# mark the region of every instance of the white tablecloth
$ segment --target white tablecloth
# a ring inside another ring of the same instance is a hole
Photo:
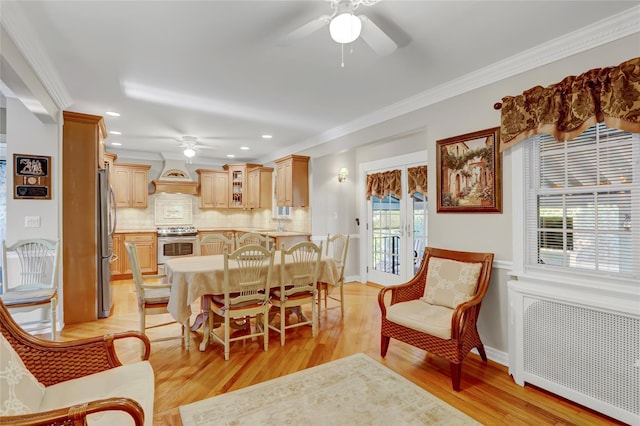
[[[190,305],[204,295],[211,294],[223,294],[224,268],[224,255],[211,255],[209,256],[193,256],[173,258],[165,263],[166,280],[172,284],[168,308],[169,313],[180,323],[185,324],[192,313]],[[318,282],[325,282],[331,285],[339,279],[339,271],[333,258],[322,255]],[[281,254],[277,250],[274,257],[274,266],[272,274],[272,288],[280,285],[280,272]],[[287,273],[287,267],[285,263],[285,273]]]

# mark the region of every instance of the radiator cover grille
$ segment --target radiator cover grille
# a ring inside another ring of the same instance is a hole
[[[548,300],[526,298],[523,322],[524,333],[524,370],[528,373],[636,415],[640,415],[640,319]]]

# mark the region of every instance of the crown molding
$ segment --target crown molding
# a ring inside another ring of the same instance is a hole
[[[55,104],[60,110],[64,110],[71,105],[73,101],[57,72],[50,59],[33,30],[32,25],[24,16],[17,6],[17,2],[3,2],[2,11],[1,24],[13,40],[14,43],[27,62],[32,68],[34,72]]]
[[[316,145],[321,144],[398,117],[496,82],[591,49],[636,33],[640,32],[640,5],[592,24],[480,69],[390,105],[340,126],[328,130],[319,135],[287,148],[288,153],[302,151]]]

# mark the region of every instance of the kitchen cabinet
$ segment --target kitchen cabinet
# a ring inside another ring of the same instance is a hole
[[[197,169],[196,171],[199,177],[199,206],[201,209],[214,208],[229,208],[229,172],[222,170],[215,170]]]
[[[114,180],[113,185],[116,201],[116,207],[123,207],[146,208],[148,201],[148,172],[151,166],[147,165],[133,164],[114,164],[113,174]]]
[[[276,197],[278,206],[291,207],[303,207],[308,206],[309,202],[308,177],[308,163],[310,157],[295,155],[289,155],[289,156],[276,160]]]
[[[310,241],[310,235],[269,235],[275,240],[275,244],[276,250],[281,250],[283,243],[285,249],[288,249],[296,243],[306,241]]]
[[[113,255],[110,264],[110,269],[112,277],[117,276],[124,274],[124,257],[126,257],[126,252],[124,248],[123,239],[123,234],[115,233],[112,236]]]
[[[157,273],[157,234],[154,232],[136,232],[130,233],[115,233],[113,236],[113,243],[114,259],[111,263],[111,267],[112,279],[131,278],[131,268],[124,244],[126,241],[134,241],[137,249],[141,270],[143,274],[153,274]]]
[[[249,197],[248,208],[271,208],[272,204],[272,178],[273,168],[267,167],[257,167],[248,171],[248,195]]]
[[[114,163],[117,157],[117,155],[113,153],[107,152],[105,152],[103,156],[104,162],[104,166],[102,167],[108,168],[111,170],[113,169]]]
[[[109,170],[109,174],[108,178],[110,187],[113,187],[114,179],[114,164],[117,157],[117,155],[113,153],[107,152],[105,152],[103,156],[104,162],[104,163],[103,167],[108,169]]]
[[[245,163],[243,164],[227,164],[222,167],[228,172],[229,180],[229,208],[240,208],[244,209],[249,208],[248,191],[248,170],[257,167],[261,167],[261,164],[255,164]]]

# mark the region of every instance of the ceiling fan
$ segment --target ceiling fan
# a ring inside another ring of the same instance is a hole
[[[333,11],[330,15],[323,15],[308,22],[295,29],[280,39],[279,44],[284,46],[292,44],[328,25],[332,39],[337,42],[344,44],[354,42],[359,36],[379,55],[384,56],[393,53],[397,48],[397,44],[371,20],[366,15],[354,15],[354,11],[361,5],[370,6],[381,0],[326,0],[331,2],[331,7]]]
[[[190,159],[195,156],[196,150],[203,149],[210,149],[214,148],[209,146],[203,145],[198,143],[198,138],[194,136],[182,136],[178,141],[183,143],[179,146],[184,149],[183,153],[186,157]]]

